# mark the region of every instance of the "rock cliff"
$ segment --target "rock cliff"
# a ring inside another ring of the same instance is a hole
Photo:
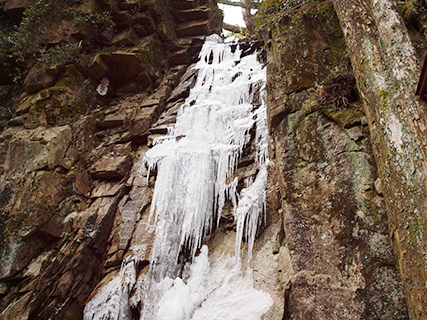
[[[122,263],[142,240],[147,244],[138,274],[146,272],[153,235],[145,231],[156,177],[140,178],[140,160],[157,138],[167,134],[167,125],[175,122],[178,111],[198,75],[191,67],[196,61],[206,35],[220,32],[222,22],[215,1],[148,0],[112,1],[103,0],[31,1],[0,1],[2,9],[0,61],[4,67],[0,79],[0,319],[82,319],[84,305],[120,271]],[[254,287],[271,295],[275,303],[262,319],[395,319],[422,318],[423,311],[407,286],[418,274],[404,271],[411,268],[402,248],[396,238],[393,202],[403,203],[401,197],[391,194],[387,178],[391,174],[382,161],[383,150],[377,136],[370,111],[384,96],[378,92],[370,101],[358,61],[354,43],[349,43],[344,15],[328,1],[269,1],[262,3],[256,18],[258,37],[241,41],[243,52],[258,50],[260,60],[266,62],[268,121],[270,135],[266,219],[260,223],[250,265],[254,271]],[[219,228],[204,240],[212,252],[233,253],[236,228],[231,204],[227,204],[221,215]],[[418,63],[422,62],[424,39],[418,38],[424,22],[424,6],[414,3],[418,11],[412,12],[408,0],[400,11],[418,52]],[[254,142],[252,142],[247,144],[237,166],[238,190],[242,189],[246,179],[256,177]],[[140,319],[138,305],[129,318]],[[409,227],[422,234],[422,224],[417,228],[413,224]]]

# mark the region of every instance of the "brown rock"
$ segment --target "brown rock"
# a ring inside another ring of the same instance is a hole
[[[171,3],[173,8],[177,10],[186,10],[191,9],[195,7],[195,4],[193,0],[189,0],[185,1],[175,1]]]
[[[28,94],[31,94],[50,87],[54,84],[57,78],[59,72],[59,68],[47,69],[43,69],[41,70],[37,68],[33,68],[29,73],[25,79],[24,82],[25,89]]]
[[[72,168],[74,164],[78,158],[79,154],[73,144],[70,144],[63,159],[61,163],[61,166],[68,170],[72,169]]]
[[[28,112],[33,102],[33,97],[29,96],[23,99],[18,106],[15,111],[18,116]]]
[[[184,98],[184,99],[188,97],[190,89],[194,86],[196,79],[197,69],[194,68],[194,64],[188,67],[186,72],[182,77],[180,82],[174,89],[170,95],[170,96],[168,100],[169,103],[174,102],[180,99]]]
[[[254,253],[254,257],[251,263],[254,269],[253,277],[254,279],[254,288],[269,293],[275,303],[273,305],[261,319],[282,320],[285,308],[285,301],[284,297],[286,288],[289,286],[293,274],[292,263],[289,251],[287,247],[278,245],[280,248],[275,253],[274,249],[278,235],[281,231],[282,225],[282,220],[279,223],[269,226],[262,236],[263,238],[260,242],[265,243],[262,247]]]
[[[206,7],[201,6],[203,7],[194,8],[183,10],[177,10],[173,11],[173,15],[180,21],[186,22],[190,21],[201,20],[208,20],[209,18],[209,9]]]
[[[17,273],[23,269],[32,259],[38,256],[41,252],[50,242],[40,236],[35,235],[27,238],[25,240],[20,237],[8,237],[6,246],[2,247],[2,254],[0,260],[0,279],[8,278],[12,277]]]
[[[125,47],[137,46],[139,40],[137,36],[132,28],[130,28],[117,34],[113,37],[112,42],[113,45],[120,47],[124,46]]]
[[[106,76],[108,73],[108,65],[103,61],[102,56],[103,55],[98,54],[93,58],[88,67],[88,71],[90,75],[96,79],[98,81],[102,78]]]
[[[28,320],[30,319],[29,314],[30,316],[31,308],[29,307],[29,303],[32,297],[32,292],[29,292],[24,295],[23,296],[16,299],[11,303],[10,307],[4,310],[0,315],[0,319],[11,319]]]
[[[180,37],[185,37],[194,36],[205,35],[207,31],[208,22],[206,21],[194,21],[190,22],[184,23],[178,25],[176,31],[177,36]]]
[[[136,9],[140,7],[141,4],[139,0],[129,0],[125,2],[119,2],[118,4],[120,9],[125,10],[131,11]]]
[[[123,188],[124,184],[105,182],[106,181],[101,181],[93,190],[90,198],[107,197],[116,196],[121,190]]]
[[[70,126],[57,127],[47,129],[40,127],[34,130],[8,130],[14,137],[8,141],[8,150],[5,158],[4,169],[10,174],[18,172],[23,173],[46,167],[52,169],[62,164],[68,148],[71,142],[72,132]]]
[[[305,116],[304,111],[288,115],[280,124],[274,134],[277,171],[276,175],[282,200],[281,208],[284,221],[284,244],[288,246],[293,272],[289,293],[287,316],[294,319],[331,318],[331,314],[337,314],[339,318],[378,318],[390,312],[403,317],[406,312],[401,282],[387,237],[386,219],[384,206],[378,211],[374,194],[364,187],[373,184],[375,169],[371,165],[372,151],[360,148],[356,141],[350,138],[344,129],[318,112]]]
[[[189,48],[185,48],[185,49],[180,50],[172,53],[167,57],[169,65],[171,66],[182,65],[187,65],[190,63],[191,59]]]
[[[97,125],[104,129],[107,128],[111,128],[119,126],[123,124],[124,122],[128,117],[128,115],[126,111],[121,111],[121,112],[113,114],[108,114],[103,120],[99,121],[97,121]]]
[[[75,184],[76,190],[78,194],[84,196],[88,196],[89,193],[91,189],[91,182],[89,176],[89,174],[85,171],[77,173],[75,180]]]
[[[16,21],[21,21],[22,19],[23,13],[25,9],[33,5],[36,1],[37,0],[7,0],[4,6],[4,10],[7,15]]]
[[[148,130],[152,124],[156,121],[159,116],[160,111],[161,107],[157,105],[145,108],[141,108],[135,117],[132,121],[130,125],[129,132],[132,139],[136,138],[141,137],[145,134],[148,134]]]
[[[108,156],[105,156],[98,161],[94,164],[92,166],[89,171],[92,176],[97,179],[119,179],[124,177],[130,168],[131,164],[131,158],[127,155],[123,156],[116,156],[112,157]]]
[[[132,22],[132,17],[131,13],[127,10],[122,10],[124,11],[116,11],[112,13],[113,18],[114,22],[119,23],[121,26],[128,25]]]
[[[8,121],[8,125],[12,127],[16,127],[23,126],[26,124],[28,117],[28,115],[26,114],[24,114],[13,118]]]
[[[134,31],[137,35],[137,36],[141,38],[148,35],[149,33],[144,25],[138,24],[137,25],[133,25],[132,27]]]

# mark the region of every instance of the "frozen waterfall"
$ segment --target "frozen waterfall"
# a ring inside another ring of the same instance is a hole
[[[242,57],[238,45],[234,49],[217,35],[212,35],[207,38],[200,54],[200,60],[195,67],[198,71],[197,80],[188,97],[179,110],[176,124],[169,128],[168,134],[155,142],[154,147],[145,153],[141,168],[148,167],[148,177],[155,168],[157,173],[150,213],[149,224],[154,230],[154,240],[150,254],[150,267],[147,273],[138,277],[136,265],[139,261],[138,254],[124,261],[120,274],[102,287],[85,308],[84,320],[113,319],[130,319],[130,306],[141,306],[141,319],[260,319],[273,302],[270,296],[253,288],[251,270],[241,271],[240,251],[242,239],[244,236],[248,244],[248,259],[250,259],[258,224],[262,222],[266,197],[268,150],[268,132],[266,118],[265,91],[266,71],[253,54]],[[214,231],[218,225],[226,201],[233,203],[236,226],[236,252],[234,256],[210,254],[207,245],[202,245],[204,237]],[[251,140],[251,133],[255,140],[257,170],[254,178],[246,179],[244,188],[238,192],[235,170],[245,147]],[[184,249],[190,253],[192,263],[186,263],[183,272],[177,272],[177,262]]]

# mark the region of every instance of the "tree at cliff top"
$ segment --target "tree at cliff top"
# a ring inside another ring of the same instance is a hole
[[[345,37],[360,92],[363,99],[371,133],[372,141],[387,207],[390,233],[404,283],[411,319],[425,319],[427,315],[427,254],[427,202],[427,147],[427,115],[424,108],[415,95],[418,73],[415,53],[404,24],[396,10],[396,3],[392,0],[333,0]]]

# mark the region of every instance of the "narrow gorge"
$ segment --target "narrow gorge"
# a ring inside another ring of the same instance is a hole
[[[238,320],[255,319],[423,319],[427,318],[426,202],[426,117],[424,97],[414,95],[427,47],[427,6],[423,1],[359,0],[337,1],[272,0],[240,2],[248,28],[227,25],[215,0],[2,0],[0,8],[0,319],[85,319],[204,319]]]

